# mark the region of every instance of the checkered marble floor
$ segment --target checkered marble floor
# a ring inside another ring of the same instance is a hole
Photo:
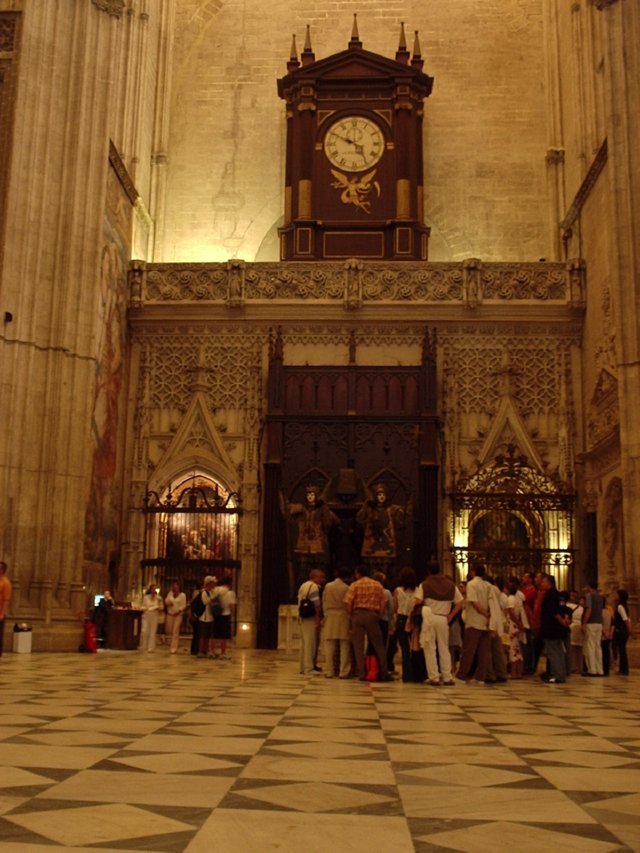
[[[0,660],[0,845],[3,853],[70,850],[171,851],[350,853],[374,850],[483,853],[497,849],[591,853],[640,851],[640,675],[602,679],[573,678],[568,685],[546,685],[536,679],[494,686],[439,688],[397,682],[379,685],[298,675],[297,661],[275,652],[235,651],[231,662],[202,660],[160,649],[153,654],[108,651],[98,654],[5,654]]]

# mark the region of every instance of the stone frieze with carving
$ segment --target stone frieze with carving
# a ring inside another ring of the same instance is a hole
[[[504,264],[497,263],[483,266],[480,278],[482,297],[486,300],[511,300],[532,299],[545,301],[550,300],[562,300],[566,299],[567,279],[567,271],[564,264]]]
[[[0,52],[9,54],[14,51],[16,31],[18,19],[18,14],[15,12],[0,12]]]
[[[139,261],[133,262],[131,273],[131,307],[140,308],[149,303],[224,303],[231,308],[258,302],[306,302],[341,303],[349,310],[368,304],[426,303],[430,304],[457,303],[472,309],[481,304],[526,301],[531,303],[550,302],[580,307],[575,277],[583,274],[583,266],[574,262],[504,263],[484,263],[474,258],[460,263],[370,262],[352,259],[346,262],[246,263],[237,259],[225,263],[195,264],[146,264]]]

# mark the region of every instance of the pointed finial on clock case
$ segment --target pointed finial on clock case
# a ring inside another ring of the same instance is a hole
[[[401,27],[399,45],[395,57],[396,61],[406,65],[409,61],[410,53],[407,47],[404,22],[401,22]]]
[[[418,30],[415,30],[414,33],[415,33],[413,49],[413,55],[411,59],[411,66],[419,71],[423,69],[424,62],[421,56],[421,50],[420,46]]]
[[[359,37],[357,19],[357,13],[354,13],[354,18],[351,37],[348,47],[351,49],[358,49],[362,48],[362,43]]]
[[[304,48],[301,55],[302,65],[305,66],[310,64],[315,61],[315,55],[313,51],[311,46],[310,25],[306,25],[306,32]]]
[[[293,71],[299,67],[300,63],[298,59],[296,41],[295,33],[292,36],[292,41],[290,53],[290,57],[287,63],[287,69],[289,72]]]

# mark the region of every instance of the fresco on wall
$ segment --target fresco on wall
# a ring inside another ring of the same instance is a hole
[[[100,264],[99,295],[96,322],[97,334],[95,378],[91,425],[94,448],[89,499],[85,521],[85,582],[93,586],[113,585],[114,563],[117,553],[119,512],[121,497],[121,459],[118,448],[122,447],[121,437],[124,431],[123,387],[124,383],[126,318],[126,287],[132,218],[131,204],[114,171],[110,168],[109,173]]]

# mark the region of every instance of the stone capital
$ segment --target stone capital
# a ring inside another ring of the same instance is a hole
[[[561,148],[549,148],[546,153],[545,158],[547,165],[562,165],[565,161],[565,150]]]
[[[103,11],[112,16],[118,18],[122,16],[125,6],[124,0],[90,0],[98,10]]]

